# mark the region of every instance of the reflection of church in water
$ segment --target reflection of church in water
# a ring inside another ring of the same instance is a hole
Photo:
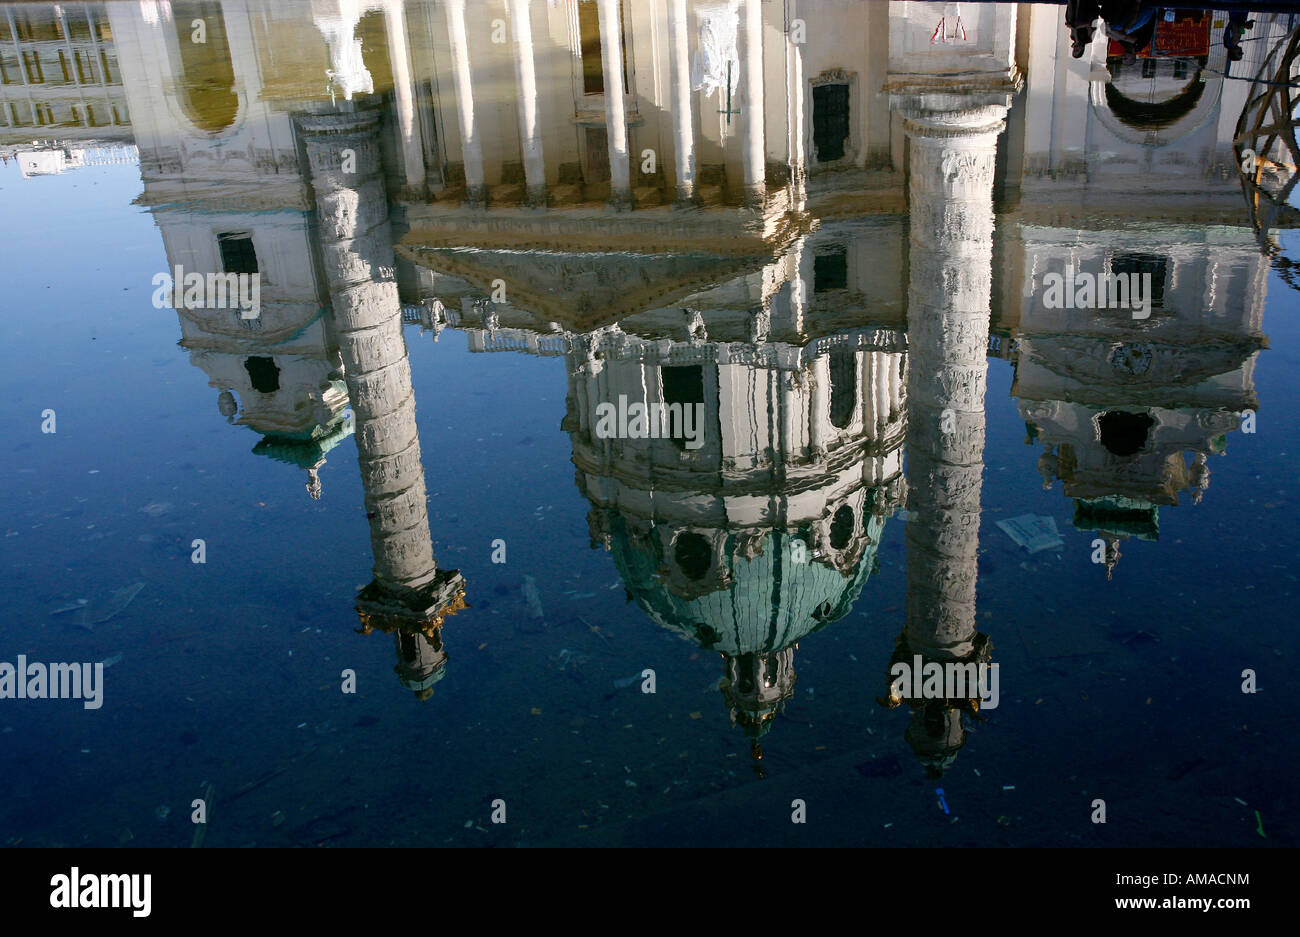
[[[1230,144],[1245,91],[1223,80],[1219,29],[1209,27],[1207,56],[1155,62],[1145,84],[1107,58],[1103,39],[1073,60],[1059,6],[963,6],[963,31],[948,28],[945,3],[846,4],[588,0],[277,5],[248,1],[105,6],[146,189],[171,265],[262,274],[262,315],[250,322],[234,310],[179,310],[183,345],[217,391],[221,414],[261,435],[254,451],[300,468],[311,496],[321,496],[329,450],[351,434],[359,452],[375,554],[375,581],[357,600],[364,625],[396,633],[404,683],[424,697],[442,673],[441,617],[462,604],[460,577],[438,570],[432,554],[403,325],[465,331],[471,350],[556,356],[568,373],[566,430],[594,544],[609,551],[633,600],[653,622],[722,657],[724,702],[755,746],[794,689],[797,642],[850,612],[872,571],[885,520],[907,503],[908,598],[895,657],[988,661],[992,643],[974,627],[987,355],[1012,359],[1018,401],[1047,483],[1062,479],[1078,527],[1108,539],[1156,537],[1156,509],[1207,488],[1208,464],[1253,398],[1267,267],[1244,220]],[[1043,276],[1066,269],[1152,273],[1153,314],[1043,308]],[[597,405],[621,401],[704,406],[704,446],[693,450],[672,439],[602,439],[593,431]],[[914,701],[907,741],[933,774],[961,748],[973,700]],[[195,49],[185,30],[196,17],[211,23],[208,44]],[[1281,37],[1280,25],[1259,16],[1257,49]]]

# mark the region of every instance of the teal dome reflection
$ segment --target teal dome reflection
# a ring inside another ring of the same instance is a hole
[[[885,518],[869,515],[858,539],[855,561],[842,570],[826,557],[816,557],[808,546],[808,531],[708,532],[651,524],[647,527],[617,516],[610,523],[610,551],[630,595],[652,620],[700,647],[730,656],[769,653],[791,647],[802,638],[847,615],[874,567]],[[684,579],[688,590],[673,588]]]

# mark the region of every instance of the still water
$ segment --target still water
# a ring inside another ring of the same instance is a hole
[[[1290,14],[1256,13],[1244,35],[1226,10],[1151,12],[1127,40],[1067,27],[1061,5],[565,0],[280,3],[235,1],[6,6],[0,25],[0,256],[3,267],[4,615],[0,622],[0,843],[29,846],[688,845],[1293,845],[1295,646],[1288,616],[1296,595],[1299,320],[1290,183],[1297,151],[1283,86],[1299,71]],[[96,700],[15,698],[20,655],[30,662],[101,664]],[[915,684],[892,665],[973,664],[977,685]]]

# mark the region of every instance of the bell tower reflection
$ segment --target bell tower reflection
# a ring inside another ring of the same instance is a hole
[[[330,297],[332,326],[344,367],[349,397],[355,417],[355,437],[374,554],[373,581],[358,594],[356,608],[364,634],[376,629],[396,635],[399,680],[423,700],[444,673],[446,658],[439,631],[444,617],[465,607],[465,581],[457,570],[440,570],[433,555],[409,363],[401,327],[401,308],[393,268],[392,238],[381,170],[378,110],[343,105],[339,112],[300,114],[296,119],[311,170],[324,271]]]

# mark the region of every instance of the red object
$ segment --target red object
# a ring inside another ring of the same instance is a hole
[[[1207,11],[1177,12],[1173,21],[1166,21],[1164,9],[1156,12],[1157,21],[1152,40],[1147,46],[1137,51],[1139,58],[1177,58],[1207,56],[1210,50],[1211,13]],[[1112,39],[1108,45],[1108,57],[1122,57],[1124,50],[1120,43]]]

